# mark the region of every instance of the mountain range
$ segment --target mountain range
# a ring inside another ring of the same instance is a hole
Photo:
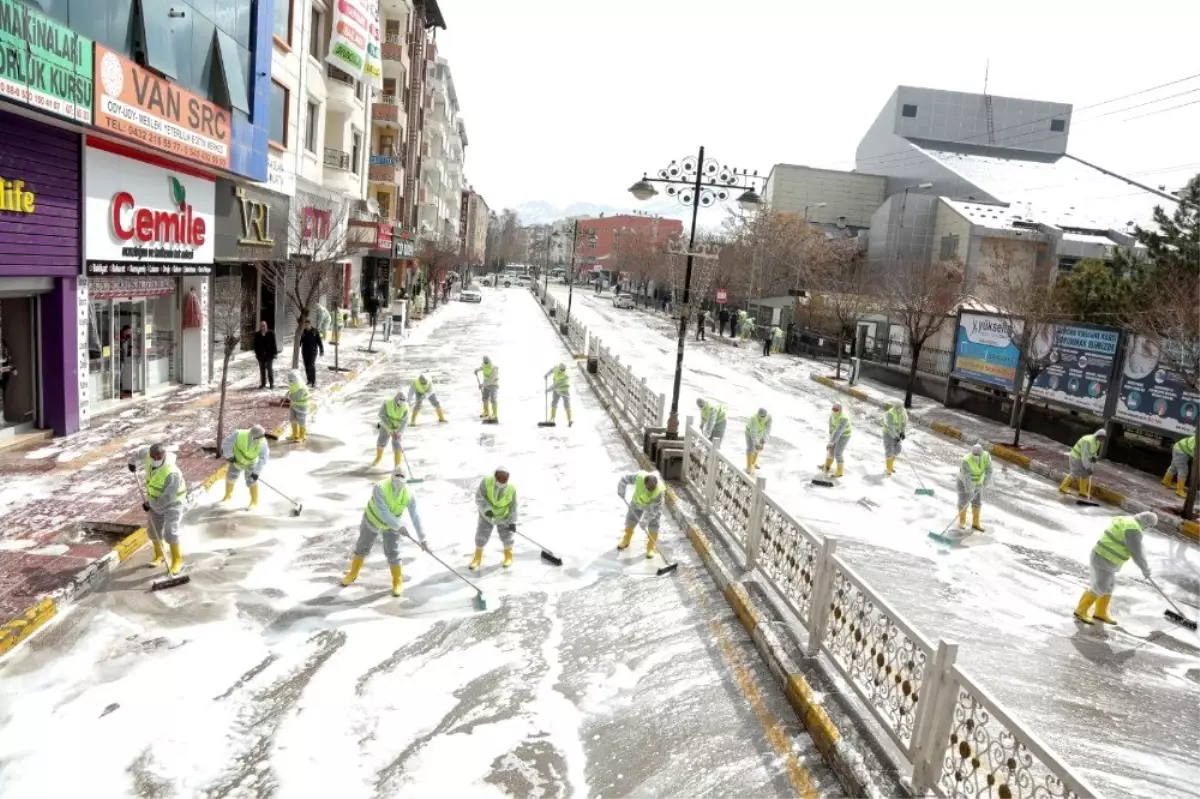
[[[576,202],[560,207],[544,201],[537,200],[522,203],[515,207],[521,225],[537,225],[546,224],[565,218],[579,216],[591,218],[633,213],[635,209],[631,206],[622,208],[596,203]],[[664,217],[684,219],[688,211],[672,200],[656,199],[639,205],[635,211],[642,214],[657,214]]]

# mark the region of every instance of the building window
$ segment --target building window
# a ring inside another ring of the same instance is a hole
[[[956,235],[946,235],[941,238],[940,260],[945,261],[949,261],[955,259],[958,254],[959,237]]]
[[[1066,127],[1066,122],[1062,119],[1052,119],[1050,125],[1051,132],[1064,132]]]
[[[276,0],[274,8],[273,34],[276,40],[290,48],[292,40],[293,6],[293,0]]]
[[[324,36],[322,12],[314,7],[311,12],[310,27],[310,54],[315,58],[319,60],[323,59],[324,55],[323,36]]]
[[[377,192],[376,197],[380,215],[386,219],[391,219],[390,206],[391,195],[386,192]]]
[[[319,105],[311,100],[307,104],[307,110],[305,130],[305,149],[315,154],[317,147],[317,126],[319,118]]]
[[[269,126],[269,140],[281,149],[286,149],[288,142],[288,130],[290,95],[288,88],[272,80],[271,91],[271,112]]]
[[[354,174],[359,174],[361,156],[362,134],[354,130],[352,134],[351,169]]]
[[[908,118],[915,118],[917,115],[917,105],[909,104],[904,104],[902,107],[902,116]]]

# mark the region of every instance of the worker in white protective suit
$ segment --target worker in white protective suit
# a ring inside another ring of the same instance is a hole
[[[498,422],[498,410],[497,401],[499,382],[499,369],[488,356],[484,356],[480,367],[474,372],[480,382],[482,405],[481,419],[489,419]]]
[[[902,451],[902,443],[905,438],[908,419],[907,414],[903,406],[889,399],[884,405],[885,412],[883,422],[882,434],[885,458],[885,475],[890,476],[894,474],[894,462],[896,458]]]
[[[384,552],[389,566],[393,596],[399,597],[402,592],[402,575],[399,543],[401,536],[408,536],[408,530],[403,523],[403,516],[407,511],[419,544],[424,550],[429,551],[418,511],[416,498],[407,484],[403,470],[397,467],[388,479],[381,481],[374,486],[360,522],[359,534],[349,570],[342,580],[342,586],[349,586],[357,579],[359,572],[377,537],[382,536]]]
[[[412,408],[411,413],[410,424],[416,425],[418,414],[427,399],[435,411],[440,423],[445,423],[446,421],[438,396],[433,390],[433,383],[426,375],[421,374],[410,385],[407,397],[407,402]]]
[[[1095,464],[1099,459],[1101,450],[1107,437],[1106,429],[1100,428],[1095,433],[1082,436],[1071,449],[1068,460],[1069,466],[1069,472],[1060,485],[1060,491],[1070,495],[1072,482],[1078,479],[1079,485],[1079,493],[1081,497],[1090,498],[1091,480],[1094,472]]]
[[[844,473],[844,453],[852,433],[852,425],[849,417],[844,413],[840,402],[835,402],[832,406],[829,424],[829,440],[827,444],[827,457],[821,469],[827,473],[836,459],[837,469],[834,476],[840,478]]]
[[[1156,527],[1158,517],[1154,512],[1146,511],[1130,516],[1118,516],[1111,519],[1108,526],[1093,549],[1090,558],[1090,584],[1083,594],[1074,613],[1075,619],[1086,624],[1093,624],[1093,619],[1109,624],[1117,623],[1108,612],[1117,573],[1129,559],[1133,559],[1147,580],[1152,575],[1143,550],[1143,531]],[[1089,617],[1088,612],[1094,602],[1096,607],[1094,617]]]
[[[546,373],[545,378],[550,380],[550,386],[547,390],[551,395],[550,421],[555,421],[557,409],[559,402],[563,403],[569,426],[573,426],[572,412],[570,397],[570,377],[565,363],[559,363]]]
[[[187,499],[187,487],[183,476],[173,457],[161,442],[141,448],[132,455],[129,465],[131,471],[136,471],[135,461],[144,458],[146,466],[145,497],[141,508],[148,514],[147,529],[154,554],[149,566],[159,566],[165,561],[164,543],[169,550],[171,559],[168,569],[171,575],[177,575],[183,566],[179,538],[179,529]]]
[[[383,402],[380,409],[377,426],[376,454],[372,466],[379,465],[385,449],[390,439],[393,452],[394,466],[399,468],[401,461],[402,435],[409,422],[409,409],[404,392],[400,391]]]
[[[772,420],[766,408],[760,408],[757,413],[748,419],[745,428],[747,472],[751,474],[757,469],[757,460],[765,445],[767,439],[771,432]]]
[[[696,403],[701,413],[701,433],[710,440],[718,449],[725,433],[727,419],[724,407],[699,397]]]
[[[225,502],[231,499],[238,478],[244,473],[246,477],[245,481],[249,489],[251,500],[249,508],[257,507],[259,497],[258,480],[269,460],[269,447],[265,438],[266,432],[262,426],[256,424],[247,429],[236,430],[224,439],[221,448],[221,453],[228,463],[225,494],[221,501]]]
[[[984,488],[993,481],[992,456],[977,442],[962,460],[956,481],[960,530],[966,527],[966,508],[970,505],[972,509],[972,529],[983,532],[985,528],[981,524],[980,517]]]
[[[307,431],[307,424],[310,407],[310,391],[297,369],[289,372],[289,383],[287,397],[289,404],[289,410],[292,440],[298,442],[306,441]]]
[[[624,502],[626,486],[634,485],[633,498],[627,502],[627,511],[623,537],[618,545],[618,550],[624,550],[630,545],[635,528],[639,521],[646,530],[648,535],[646,557],[651,558],[655,555],[660,523],[665,497],[665,488],[658,472],[642,472],[623,475],[617,486],[618,494]]]
[[[518,501],[516,489],[510,482],[510,472],[502,466],[481,480],[475,493],[475,500],[478,513],[478,520],[475,535],[475,550],[473,558],[469,565],[470,570],[477,570],[481,565],[485,547],[491,536],[493,529],[497,531],[502,542],[504,555],[501,565],[505,568],[511,567],[513,558],[512,551],[518,518]]]

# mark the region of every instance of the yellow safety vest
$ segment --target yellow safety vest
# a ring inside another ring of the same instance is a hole
[[[1141,531],[1141,527],[1133,517],[1122,516],[1113,518],[1109,526],[1099,540],[1093,552],[1119,568],[1130,559],[1130,554],[1125,543],[1125,538],[1128,531],[1133,530]]]
[[[714,426],[718,424],[722,424],[726,422],[726,414],[724,408],[714,403],[706,403],[701,412],[702,423],[707,423],[710,417],[714,419]]]
[[[1195,435],[1182,439],[1175,444],[1174,449],[1190,457],[1194,457],[1197,440]]]
[[[964,457],[964,461],[968,466],[973,484],[979,486],[983,484],[986,473],[990,466],[991,454],[985,451],[981,453],[978,463],[974,462],[970,454]]]
[[[179,467],[175,464],[170,464],[165,463],[156,469],[152,468],[148,469],[148,477],[146,487],[148,497],[153,500],[161,497],[169,477],[176,473],[180,475],[179,485],[176,496],[177,501],[182,502],[186,496],[186,486]]]
[[[410,496],[407,485],[402,485],[398,492],[393,486],[390,478],[378,484],[383,491],[387,508],[396,518],[401,518],[410,501]],[[376,504],[376,496],[374,491],[365,511],[368,520],[378,531],[386,528]]]
[[[645,482],[647,475],[646,473],[639,473],[635,480],[635,489],[633,499],[633,504],[639,508],[645,508],[654,500],[663,494],[666,489],[660,477],[653,492],[646,487]]]
[[[894,407],[885,413],[885,422],[884,427],[885,431],[890,431],[897,434],[903,429],[905,420],[903,408]]]
[[[511,513],[511,507],[516,497],[515,489],[511,483],[505,483],[497,494],[497,483],[494,476],[490,475],[485,478],[485,486],[486,498],[493,512],[493,520],[498,521],[508,518]]]
[[[486,364],[482,366],[483,384],[486,386],[494,386],[498,385],[498,380],[497,367],[493,364]]]
[[[432,386],[432,382],[427,380],[423,382],[420,378],[413,381],[413,388],[416,394],[420,396],[423,396],[429,392]]]
[[[408,414],[408,406],[406,402],[401,401],[398,405],[394,398],[389,398],[385,403],[385,411],[388,421],[388,426],[390,430],[395,430],[399,428],[401,424]]]
[[[745,429],[747,434],[751,435],[757,439],[765,438],[767,425],[770,423],[770,416],[761,417],[756,413],[747,421]]]
[[[295,382],[289,385],[289,400],[291,407],[300,410],[306,410],[309,404],[310,394],[308,387],[301,383]]]
[[[556,392],[563,395],[569,391],[570,383],[569,373],[565,370],[560,370],[556,367],[553,372],[552,376],[553,382],[553,387]]]
[[[852,432],[852,425],[847,415],[843,412],[838,411],[831,414],[829,425],[829,433],[831,437],[838,426],[840,421],[845,420],[845,427],[844,436],[849,437]]]
[[[236,465],[243,469],[250,467],[258,460],[263,441],[262,439],[252,440],[250,430],[242,430],[237,433],[233,449],[233,453]]]

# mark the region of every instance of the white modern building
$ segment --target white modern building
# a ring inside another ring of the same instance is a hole
[[[427,68],[426,91],[426,112],[422,150],[422,169],[418,193],[418,232],[423,237],[457,242],[460,237],[462,192],[465,187],[464,166],[467,135],[449,65],[445,58],[439,58]]]

